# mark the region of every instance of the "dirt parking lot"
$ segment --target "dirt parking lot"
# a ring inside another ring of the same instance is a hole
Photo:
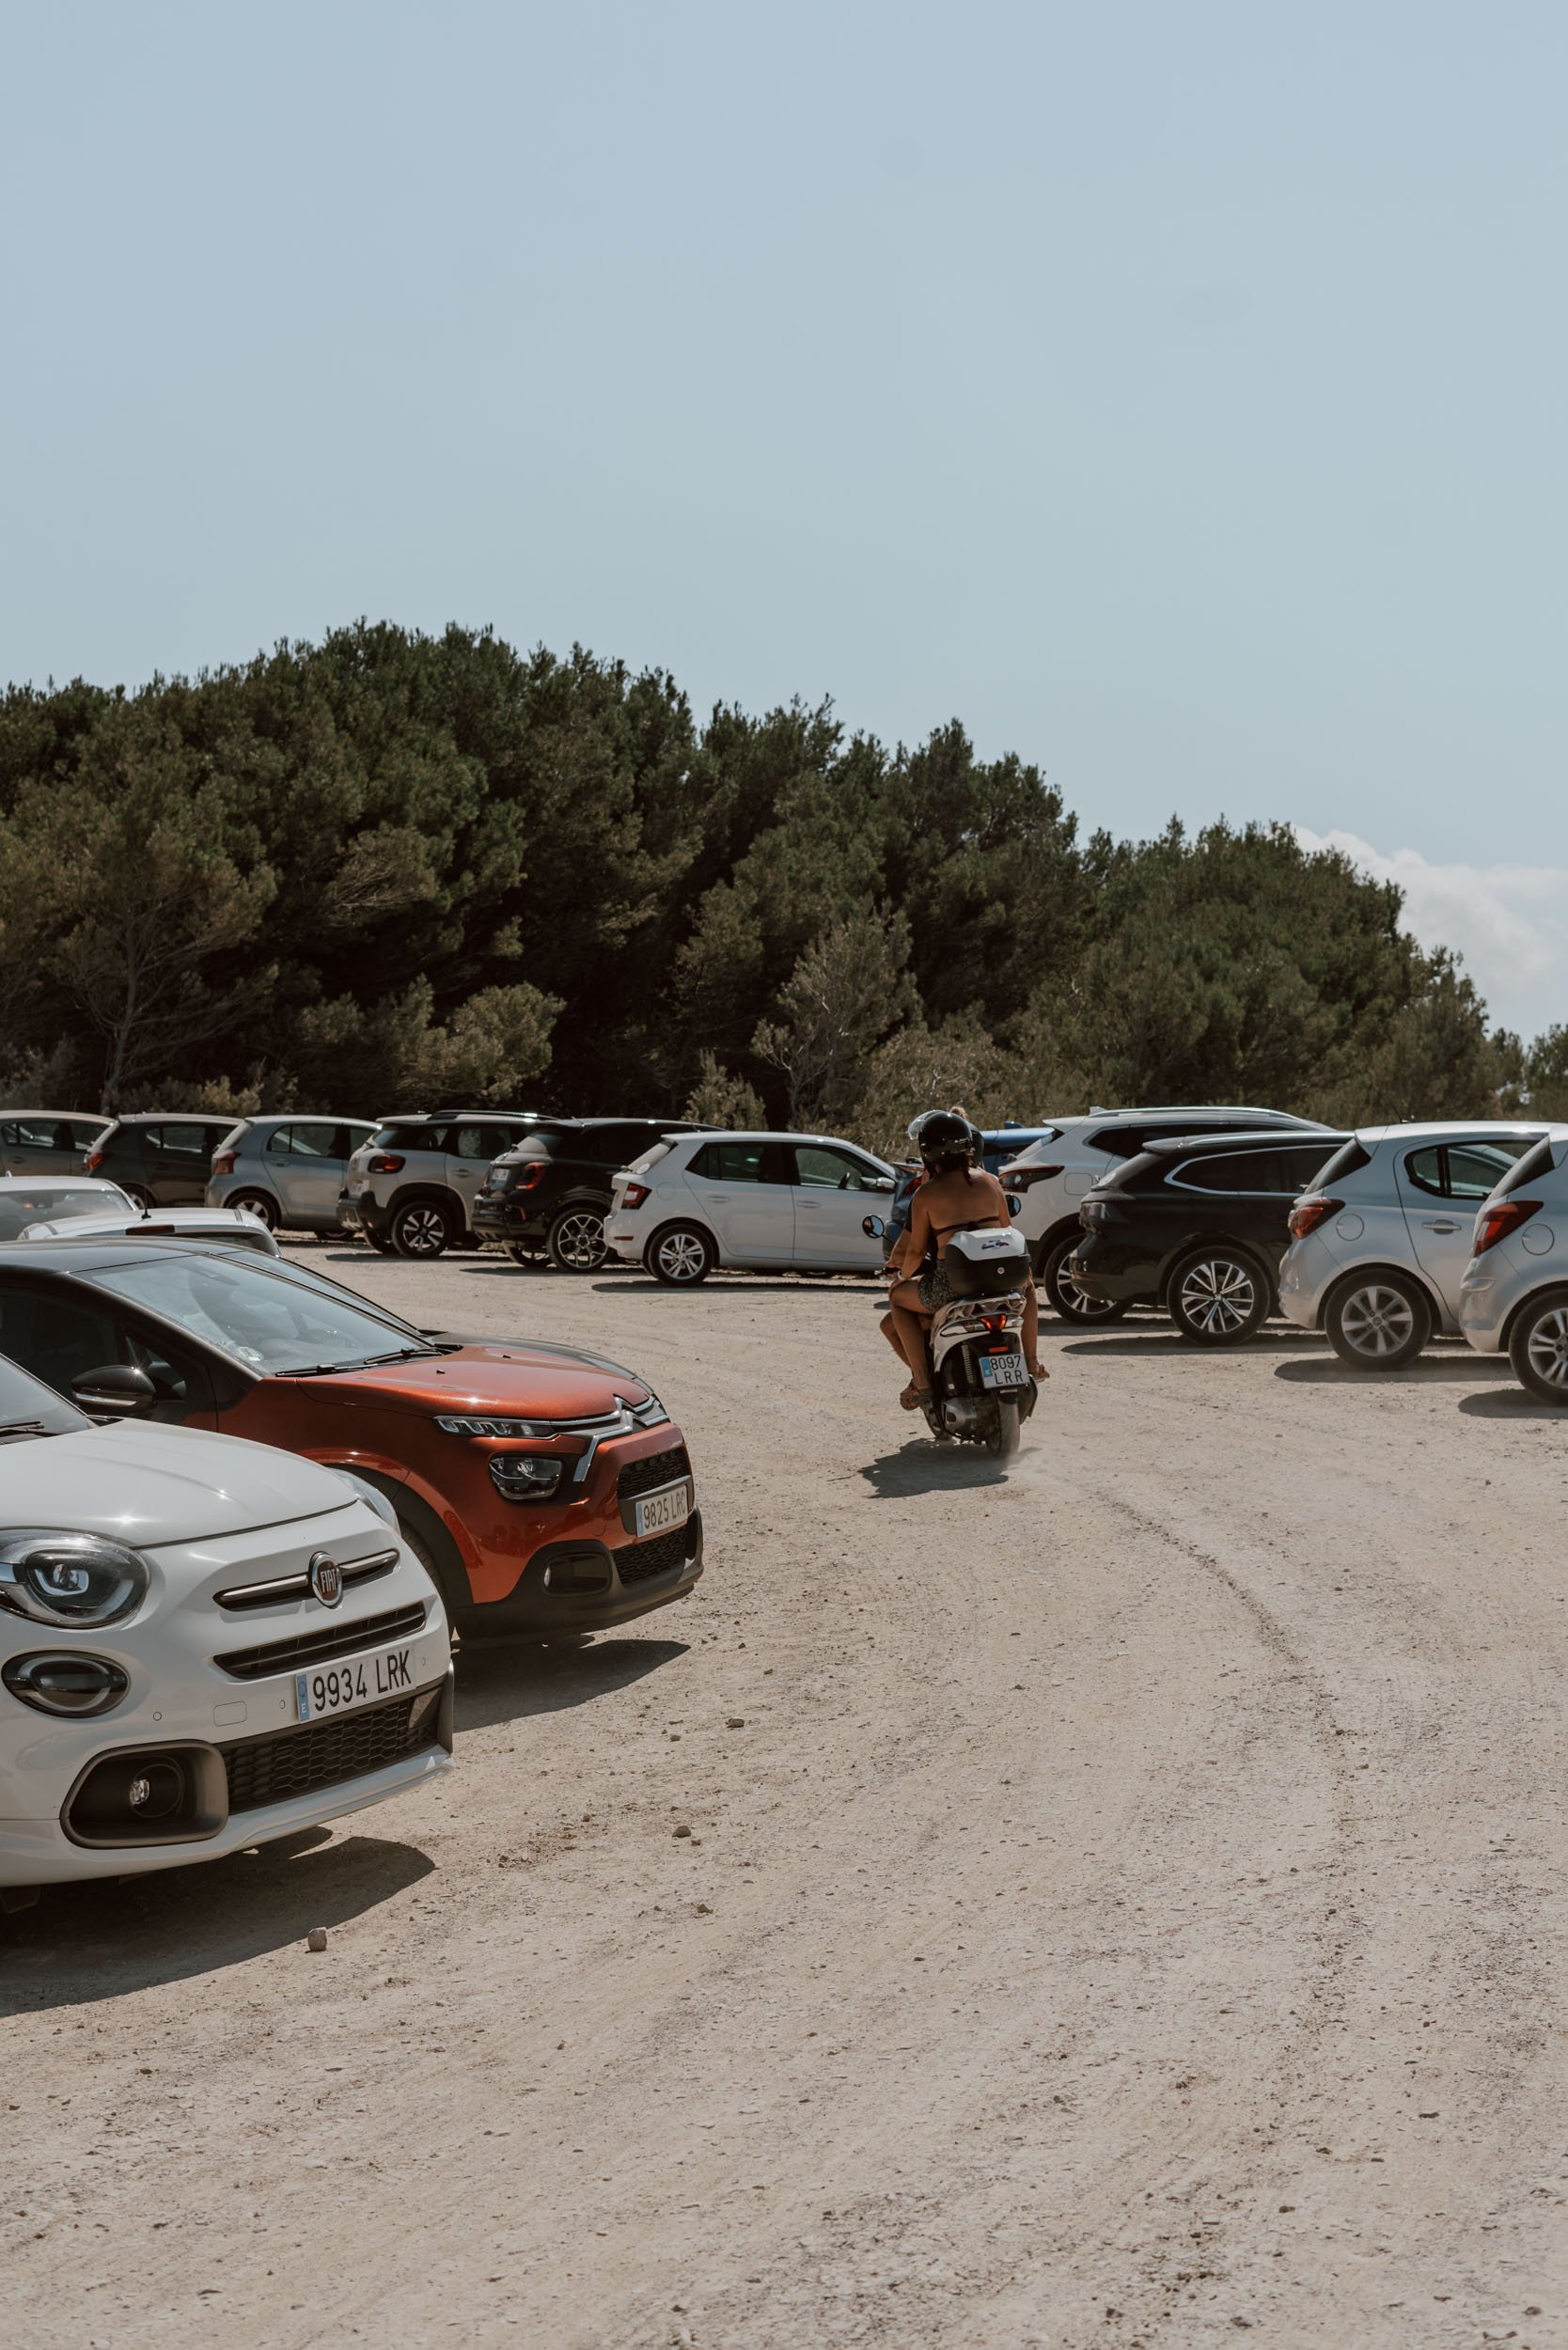
[[[3,2239],[12,2340],[53,2346],[549,2343],[551,2350],[1171,2346],[1261,2337],[1286,2345],[1568,2345],[1568,1989],[1564,1974],[1565,1428],[1494,1365],[1450,1348],[1388,1382],[1356,1381],[1317,1342],[1278,1327],[1242,1354],[1197,1356],[1152,1322],[1078,1340],[1047,1325],[1052,1380],[1012,1469],[935,1450],[900,1412],[868,1285],[722,1280],[684,1296],[621,1274],[584,1281],[461,1256],[427,1269],[307,1244],[307,1260],[431,1324],[588,1342],[645,1371],[687,1431],[708,1528],[708,1574],[695,1598],[573,1656],[499,1649],[459,1661],[459,1772],[325,1837],[45,1904],[3,1950],[7,2121]]]

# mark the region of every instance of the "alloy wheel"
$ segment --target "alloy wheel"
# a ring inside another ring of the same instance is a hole
[[[1242,1330],[1255,1312],[1258,1293],[1255,1278],[1247,1268],[1236,1261],[1217,1258],[1201,1260],[1190,1267],[1180,1283],[1179,1301],[1183,1319],[1195,1330],[1211,1337],[1230,1337]]]
[[[1568,1402],[1568,1305],[1558,1305],[1540,1314],[1529,1329],[1525,1348],[1526,1358],[1541,1387]]]
[[[550,1249],[553,1260],[561,1269],[585,1273],[593,1272],[603,1264],[608,1252],[604,1238],[603,1215],[591,1210],[581,1210],[561,1215],[551,1228]]]
[[[698,1281],[706,1271],[706,1254],[699,1237],[689,1231],[678,1231],[667,1235],[661,1243],[657,1252],[660,1270],[667,1280],[678,1283]]]
[[[1414,1309],[1407,1296],[1400,1290],[1385,1284],[1371,1284],[1348,1296],[1341,1312],[1341,1325],[1346,1344],[1356,1353],[1372,1360],[1381,1360],[1408,1347],[1416,1327]]]
[[[431,1204],[418,1204],[402,1211],[397,1221],[397,1243],[400,1253],[416,1258],[441,1255],[447,1245],[447,1229],[446,1216],[440,1208]]]

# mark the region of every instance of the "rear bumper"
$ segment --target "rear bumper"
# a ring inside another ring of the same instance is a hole
[[[542,1238],[548,1230],[550,1216],[548,1210],[515,1202],[504,1197],[489,1198],[479,1194],[472,1203],[471,1222],[474,1234],[480,1239],[505,1240],[524,1238]]]
[[[1161,1288],[1161,1266],[1154,1261],[1130,1253],[1127,1249],[1101,1242],[1087,1233],[1067,1262],[1072,1277],[1089,1297],[1108,1304],[1158,1298]]]

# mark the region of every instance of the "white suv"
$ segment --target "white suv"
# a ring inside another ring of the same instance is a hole
[[[388,1120],[350,1156],[337,1215],[341,1227],[359,1230],[378,1252],[428,1261],[454,1246],[481,1245],[473,1230],[473,1205],[494,1161],[526,1137],[538,1120],[538,1113],[451,1110]]]
[[[1330,1134],[1333,1130],[1287,1113],[1238,1105],[1173,1105],[1097,1111],[1057,1120],[1051,1136],[1039,1141],[998,1171],[1008,1193],[1022,1198],[1015,1224],[1029,1245],[1036,1274],[1055,1310],[1067,1322],[1089,1325],[1117,1320],[1127,1311],[1127,1304],[1092,1300],[1078,1289],[1066,1267],[1081,1238],[1080,1207],[1084,1196],[1120,1163],[1138,1154],[1152,1142],[1189,1136],[1280,1128]]]
[[[842,1138],[785,1133],[699,1133],[671,1136],[614,1179],[604,1238],[619,1259],[643,1264],[658,1282],[680,1288],[700,1283],[717,1266],[770,1271],[877,1273],[883,1264],[879,1225],[896,1183],[892,1168]]]
[[[1507,1351],[1519,1382],[1544,1402],[1568,1407],[1568,1133],[1558,1127],[1518,1160],[1477,1214],[1473,1237],[1474,1253],[1461,1283],[1460,1319],[1465,1337],[1479,1352]]]
[[[1361,1129],[1337,1152],[1291,1214],[1292,1242],[1280,1265],[1279,1306],[1286,1318],[1309,1330],[1325,1330],[1341,1359],[1356,1370],[1392,1371],[1413,1360],[1435,1332],[1455,1336],[1477,1211],[1521,1156],[1547,1132],[1544,1123],[1476,1120],[1411,1123]]]
[[[273,1447],[193,1428],[95,1420],[7,1358],[0,1357],[0,1416],[8,1439],[0,1454],[0,1886],[8,1910],[49,1883],[152,1872],[223,1855],[324,1823],[423,1783],[447,1767],[452,1743],[451,1639],[440,1599],[383,1499],[353,1477]],[[105,1412],[124,1404],[105,1385]]]

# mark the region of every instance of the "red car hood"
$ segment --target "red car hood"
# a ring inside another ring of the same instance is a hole
[[[615,1412],[618,1398],[634,1405],[647,1401],[651,1389],[635,1373],[607,1360],[569,1349],[490,1340],[463,1340],[444,1355],[327,1375],[306,1384],[330,1388],[337,1402],[348,1403],[359,1399],[382,1408],[405,1409],[424,1416],[439,1412],[556,1419],[597,1418]],[[448,1346],[454,1341],[444,1334],[431,1334]]]

